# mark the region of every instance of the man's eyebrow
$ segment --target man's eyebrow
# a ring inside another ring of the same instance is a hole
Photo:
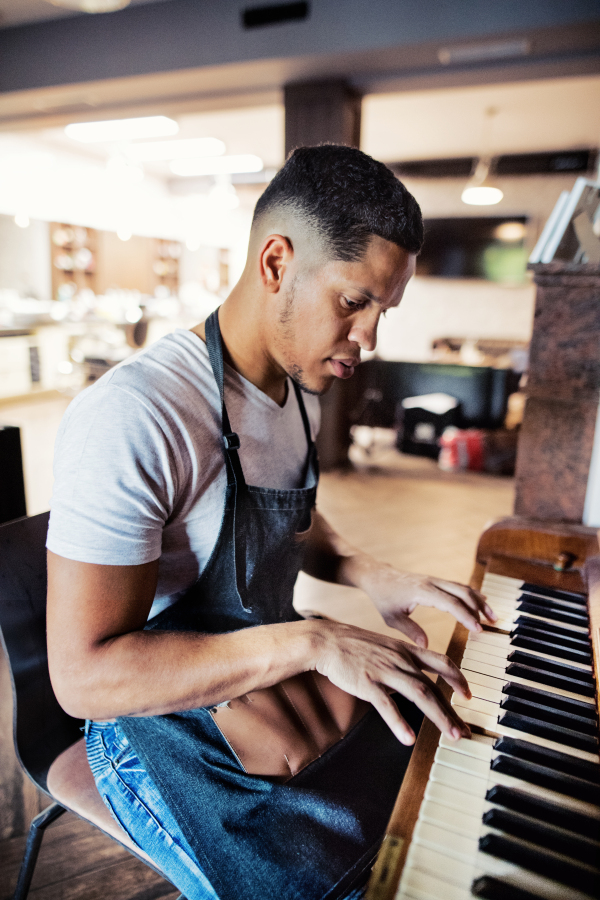
[[[369,290],[365,288],[356,288],[357,292],[359,293],[367,299],[382,306],[384,301],[381,298],[374,294]]]

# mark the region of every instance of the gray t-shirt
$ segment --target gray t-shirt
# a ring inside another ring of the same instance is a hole
[[[110,565],[142,564],[160,558],[157,590],[150,618],[172,603],[197,580],[208,561],[218,535],[224,505],[226,478],[222,446],[220,402],[205,343],[193,333],[181,328],[112,370],[72,401],[60,426],[55,449],[54,484],[47,548],[56,554],[77,561]],[[300,488],[308,448],[295,392],[290,384],[283,408],[225,364],[225,396],[231,424],[241,441],[240,458],[248,484],[285,489]],[[313,438],[318,430],[320,409],[317,397],[304,395]]]

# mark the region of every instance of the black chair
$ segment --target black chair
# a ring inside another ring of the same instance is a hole
[[[81,733],[82,721],[71,717],[60,707],[52,689],[48,669],[46,641],[46,558],[45,543],[49,514],[45,513],[29,518],[19,519],[0,526],[0,637],[10,665],[13,688],[15,749],[19,762],[28,776],[53,802],[32,820],[15,893],[14,900],[24,900],[27,896],[45,829],[67,810],[90,822],[167,880],[169,880],[144,852],[140,850],[112,817],[100,797],[87,761],[84,740]]]

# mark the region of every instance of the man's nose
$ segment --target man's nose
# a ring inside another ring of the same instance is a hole
[[[377,341],[377,328],[379,320],[379,313],[377,316],[359,317],[355,320],[348,335],[349,340],[355,342],[365,351],[371,351],[375,350]]]

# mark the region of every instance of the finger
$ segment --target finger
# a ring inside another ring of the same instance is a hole
[[[423,671],[431,672],[439,675],[457,692],[467,699],[471,699],[472,694],[465,676],[457,666],[446,656],[427,650],[414,650],[413,655],[421,665]]]
[[[486,597],[480,592],[466,585],[461,584],[440,579],[431,579],[433,584],[439,588],[463,601],[471,609],[478,612],[482,612],[489,621],[497,621],[497,616],[486,601]]]
[[[435,595],[435,602],[430,603],[437,608],[450,613],[458,621],[462,624],[470,631],[479,633],[483,630],[479,620],[479,615],[478,611],[472,611],[459,599],[454,595],[444,590],[438,588]]]
[[[400,692],[415,703],[430,720],[438,727],[440,731],[452,740],[457,740],[461,738],[470,736],[470,728],[462,720],[456,711],[436,689],[432,682],[427,677],[420,679],[405,679],[405,683]]]
[[[413,730],[399,712],[398,707],[388,694],[387,690],[384,686],[371,682],[371,690],[368,691],[367,699],[375,708],[400,742],[408,746],[412,745],[415,740],[415,734]]]
[[[428,648],[428,638],[424,630],[408,616],[404,615],[400,613],[396,613],[388,623],[411,639],[419,647],[424,648]]]

